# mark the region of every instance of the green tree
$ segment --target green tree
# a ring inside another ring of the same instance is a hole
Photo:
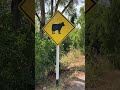
[[[76,24],[77,28],[75,29],[74,30],[70,35],[70,38],[72,42],[72,46],[75,48],[80,49],[81,52],[84,53],[85,53],[85,13],[84,6],[80,8],[80,15],[77,21],[77,26]],[[78,42],[79,42],[79,43],[78,44]]]

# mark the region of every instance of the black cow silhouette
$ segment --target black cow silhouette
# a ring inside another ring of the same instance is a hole
[[[58,24],[52,24],[52,34],[55,34],[55,31],[58,30],[58,34],[62,34],[60,32],[62,27],[65,26],[64,23],[65,22],[62,22]]]

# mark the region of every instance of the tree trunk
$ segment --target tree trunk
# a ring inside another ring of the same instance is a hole
[[[43,36],[43,32],[42,28],[44,27],[45,23],[45,5],[44,0],[39,0],[40,2],[41,12],[41,16],[40,29],[40,37],[42,40]]]
[[[60,2],[60,0],[58,0],[56,4],[55,11],[56,12],[58,8],[58,6]]]
[[[11,5],[12,21],[13,29],[14,31],[18,31],[18,29],[19,29],[21,24],[20,21],[20,12],[18,8],[18,6],[21,1],[22,0],[12,0]]]
[[[53,0],[51,0],[51,18],[53,15],[53,2],[54,4]]]

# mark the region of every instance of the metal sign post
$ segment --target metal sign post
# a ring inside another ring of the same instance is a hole
[[[58,44],[56,47],[56,87],[60,86],[59,85],[59,52],[60,48]]]

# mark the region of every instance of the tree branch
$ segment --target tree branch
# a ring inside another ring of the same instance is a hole
[[[40,22],[41,22],[40,19],[39,15],[36,13],[35,14],[37,17],[39,21]]]
[[[63,9],[62,13],[66,12],[65,11],[73,1],[74,0],[70,0],[67,6]]]
[[[55,13],[57,11],[59,3],[60,3],[60,0],[58,0],[55,7]]]

